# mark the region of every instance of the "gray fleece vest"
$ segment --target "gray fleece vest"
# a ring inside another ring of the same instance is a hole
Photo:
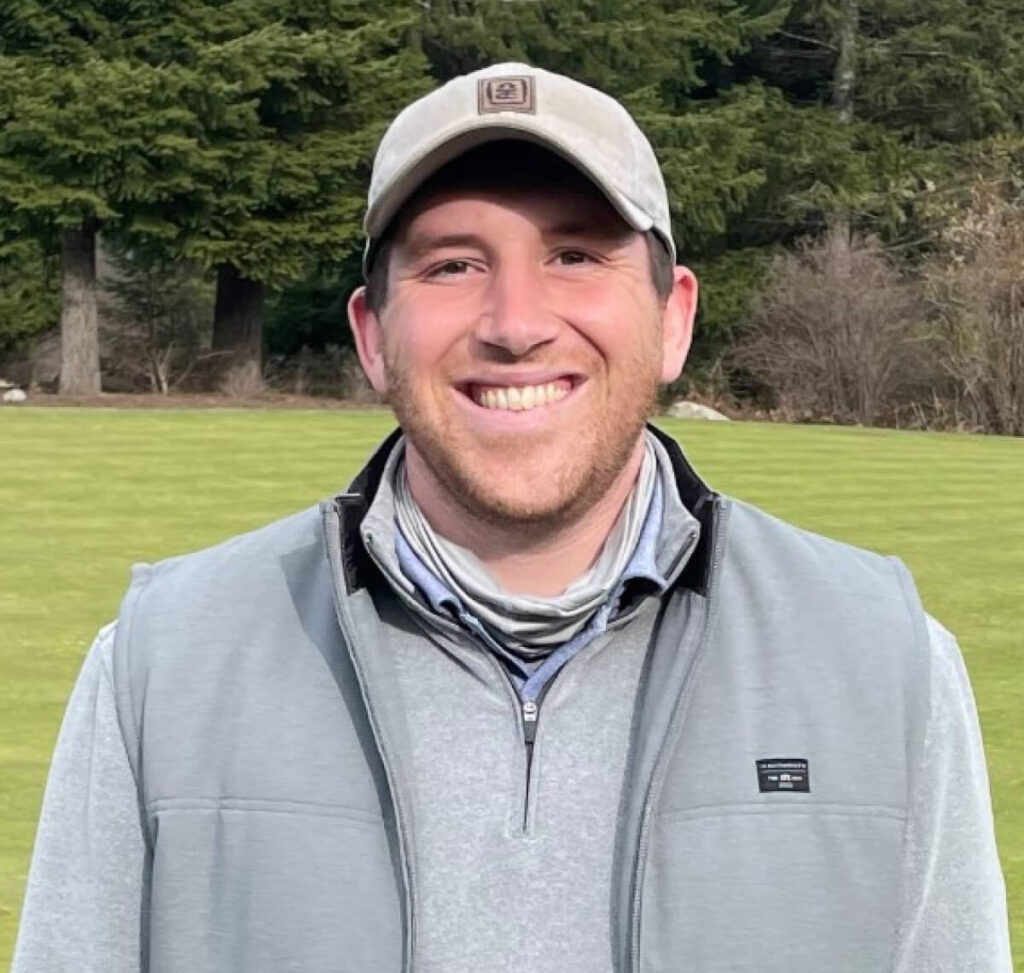
[[[702,522],[702,542],[677,585],[662,600],[643,667],[617,824],[608,923],[616,968],[620,973],[839,970],[862,973],[884,970],[891,959],[910,773],[923,746],[929,676],[925,617],[906,571],[899,563],[800,531],[744,504],[714,496],[697,480],[672,442],[662,439],[674,459],[682,499]],[[328,973],[412,973],[417,966],[416,815],[402,765],[411,751],[394,693],[381,691],[394,680],[393,630],[413,623],[396,614],[357,533],[383,461],[379,453],[347,495],[206,551],[136,569],[117,630],[113,680],[150,846],[145,953],[153,973]]]

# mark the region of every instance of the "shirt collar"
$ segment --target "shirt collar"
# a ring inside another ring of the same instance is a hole
[[[462,606],[458,598],[426,565],[409,544],[399,526],[396,518],[394,523],[395,550],[401,571],[416,587],[434,612],[442,614],[452,611],[457,613]]]

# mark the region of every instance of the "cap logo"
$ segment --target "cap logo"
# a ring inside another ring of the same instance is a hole
[[[495,78],[479,79],[478,84],[478,114],[482,114],[506,111],[525,113],[536,113],[535,80],[533,76],[504,76]]]

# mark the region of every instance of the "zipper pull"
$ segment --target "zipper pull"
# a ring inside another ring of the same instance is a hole
[[[522,704],[522,714],[523,720],[524,740],[526,744],[532,745],[535,738],[539,708],[536,702],[532,700],[525,700]]]

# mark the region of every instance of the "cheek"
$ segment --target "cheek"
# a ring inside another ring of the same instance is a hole
[[[414,311],[410,308],[390,316],[383,327],[385,360],[392,370],[400,370],[404,373],[427,373],[442,366],[451,355],[459,337],[458,329],[452,327],[452,317],[436,309],[430,310],[422,309]]]
[[[639,299],[623,299],[622,295],[611,291],[604,295],[589,296],[584,300],[578,300],[566,311],[566,318],[574,323],[575,328],[613,367],[627,367],[633,370],[646,370],[645,366],[660,368],[661,348],[660,311],[656,302]]]

